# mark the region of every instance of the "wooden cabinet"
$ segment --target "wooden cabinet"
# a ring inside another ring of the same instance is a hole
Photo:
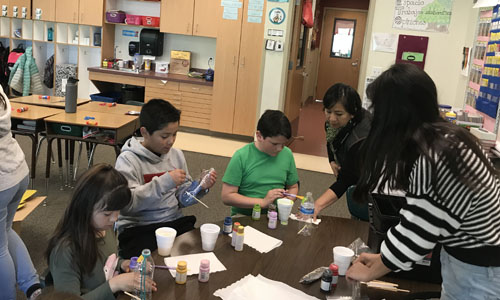
[[[172,81],[153,79],[146,79],[145,102],[147,102],[155,98],[167,100],[174,106],[182,111],[180,125],[183,126],[202,129],[210,129],[212,105],[212,87],[203,85],[188,83],[181,83]]]
[[[79,5],[79,24],[98,26],[102,26],[103,20],[104,9],[104,5],[103,0],[80,0]]]
[[[161,4],[160,31],[170,33],[180,34],[187,35],[192,35],[194,3],[194,0],[162,0]]]
[[[194,10],[193,27],[193,35],[197,36],[214,37],[214,39],[217,35],[218,21],[218,12],[222,9],[220,5],[220,0],[195,0]]]
[[[51,21],[55,21],[55,12],[56,0],[33,0],[32,6],[33,8],[33,14],[32,18],[36,20],[36,13],[39,8],[41,10],[40,19],[39,17],[40,20]]]
[[[211,37],[216,37],[217,31],[218,18],[216,18],[220,9],[220,0],[162,0],[161,6],[160,31],[168,33],[187,35],[191,35]]]
[[[68,23],[73,23],[77,24],[79,20],[79,0],[56,0],[56,20],[57,22]]]
[[[31,17],[31,0],[10,0],[9,8],[10,12],[9,11],[9,16],[26,19],[30,19]],[[17,10],[17,17],[15,11],[15,10]]]
[[[11,17],[12,15],[12,11],[10,5],[10,1],[8,0],[0,0],[0,8],[2,11],[1,17],[2,16],[7,17]],[[6,8],[6,10],[3,9]]]
[[[218,12],[220,19],[217,37],[216,60],[214,90],[212,105],[212,115],[211,130],[221,132],[248,136],[252,136],[256,127],[256,119],[260,88],[260,72],[264,39],[263,40],[264,23],[248,23],[246,17],[249,0],[245,0],[243,9],[239,9],[238,20],[230,20],[222,19],[222,11]]]

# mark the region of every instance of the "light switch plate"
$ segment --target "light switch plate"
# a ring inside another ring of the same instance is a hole
[[[266,42],[266,50],[270,50],[272,51],[274,50],[276,41],[271,39],[268,39]]]

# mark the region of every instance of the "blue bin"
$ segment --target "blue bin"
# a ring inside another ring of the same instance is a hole
[[[115,102],[119,103],[121,102],[122,94],[121,92],[117,92],[114,91],[110,92],[106,92],[95,94],[91,94],[90,97],[92,101],[97,101],[111,103]]]

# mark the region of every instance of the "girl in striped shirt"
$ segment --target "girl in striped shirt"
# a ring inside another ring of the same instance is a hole
[[[411,64],[396,64],[380,75],[368,88],[367,93],[373,104],[374,116],[371,131],[364,145],[361,175],[354,197],[364,199],[371,192],[382,193],[384,187],[394,190],[406,191],[406,204],[400,211],[400,223],[388,231],[387,236],[381,246],[380,254],[362,254],[345,274],[352,279],[367,281],[380,277],[393,270],[409,270],[439,243],[444,247],[441,252],[442,274],[443,279],[441,299],[500,299],[500,186],[499,175],[481,149],[477,141],[467,130],[443,120],[439,115],[436,86],[425,72]]]

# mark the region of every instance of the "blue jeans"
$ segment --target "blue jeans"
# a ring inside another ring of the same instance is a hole
[[[442,266],[441,269],[443,279],[441,295],[441,300],[456,300],[460,299],[475,300],[481,300],[500,299],[500,267],[484,267],[468,264],[456,259],[447,253],[443,248],[441,251],[440,258]]]
[[[23,180],[13,187],[0,192],[0,299],[16,299],[16,281],[21,291],[26,292],[34,284],[39,283],[39,279],[28,252],[23,242],[17,234],[12,228],[13,219],[18,205],[29,183],[29,178],[27,175]]]

